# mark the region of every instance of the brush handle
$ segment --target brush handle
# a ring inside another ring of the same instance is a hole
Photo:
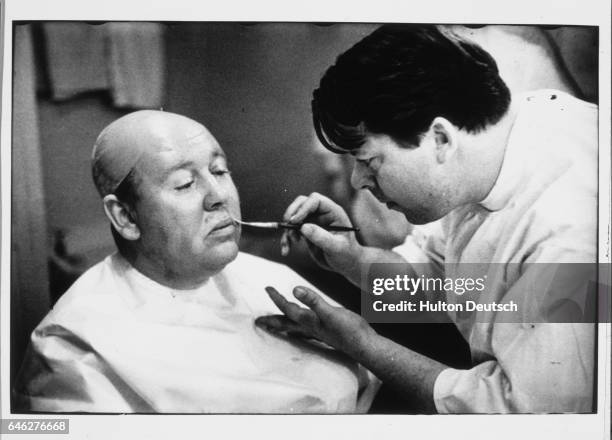
[[[359,231],[359,228],[352,227],[346,226],[339,226],[329,225],[322,228],[328,231],[349,232],[355,232]],[[280,228],[298,230],[301,228],[302,224],[295,224],[283,222],[279,222],[278,225]]]

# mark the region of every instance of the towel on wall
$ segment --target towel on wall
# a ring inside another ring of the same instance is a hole
[[[59,101],[70,99],[81,93],[99,90],[109,90],[115,106],[123,108],[157,108],[162,107],[165,71],[165,60],[163,34],[164,26],[157,23],[148,23],[114,22],[97,25],[82,23],[49,22],[43,25],[52,98]]]
[[[51,22],[43,24],[43,32],[45,39],[48,71],[52,98],[59,101],[70,99],[83,92],[108,89],[109,83],[107,72],[105,52],[105,29],[99,25],[90,25],[83,23]]]
[[[148,108],[158,108],[162,106],[164,77],[163,25],[155,23],[106,23],[109,46],[109,56],[108,63],[111,88],[114,104],[119,107]]]

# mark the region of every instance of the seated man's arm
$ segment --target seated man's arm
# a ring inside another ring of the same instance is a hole
[[[62,326],[53,324],[40,326],[34,332],[13,392],[16,410],[48,412],[151,412],[150,406],[118,377],[90,345]]]

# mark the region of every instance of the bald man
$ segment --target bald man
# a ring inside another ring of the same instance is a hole
[[[17,409],[50,412],[121,412],[224,413],[361,412],[367,410],[377,387],[377,380],[361,367],[327,347],[289,341],[254,327],[254,317],[278,311],[263,290],[272,282],[284,286],[284,292],[308,283],[288,268],[239,251],[240,217],[239,197],[231,177],[224,152],[206,127],[181,115],[156,111],[138,111],[118,119],[103,130],[93,147],[92,172],[119,251],[90,269],[67,291],[33,333],[31,343],[14,390]]]

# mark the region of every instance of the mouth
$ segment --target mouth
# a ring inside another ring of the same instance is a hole
[[[388,209],[398,211],[400,211],[400,207],[397,203],[390,201],[384,202]]]
[[[397,211],[400,210],[400,206],[396,203],[392,201],[387,199],[380,191],[374,191],[370,190],[373,195],[380,203],[385,205],[388,209],[395,210]]]
[[[387,204],[392,203],[389,199],[388,200],[380,189],[376,187],[377,188],[372,187],[374,188],[368,188],[369,192],[382,204]]]
[[[231,232],[236,228],[236,223],[229,217],[228,217],[224,219],[215,224],[210,233],[213,234]]]

